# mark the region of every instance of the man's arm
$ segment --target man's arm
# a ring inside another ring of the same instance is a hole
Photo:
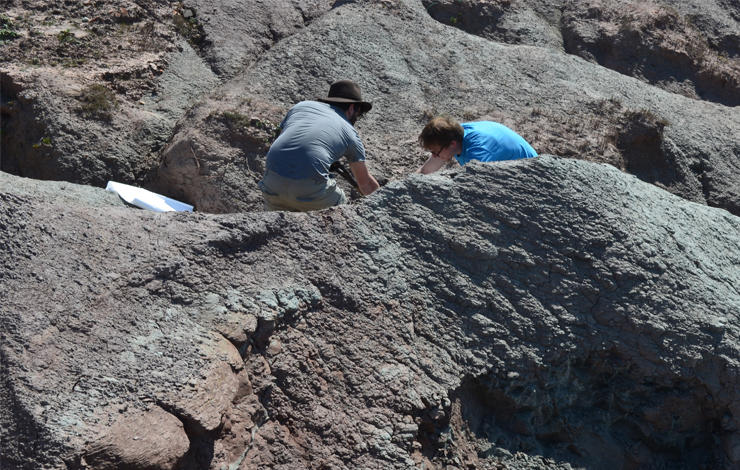
[[[359,161],[357,162],[350,162],[350,168],[355,179],[358,185],[358,188],[361,194],[366,196],[372,193],[380,187],[375,178],[370,174],[364,161]]]
[[[448,161],[434,156],[430,156],[426,162],[416,171],[416,173],[429,174],[437,171],[443,167]]]

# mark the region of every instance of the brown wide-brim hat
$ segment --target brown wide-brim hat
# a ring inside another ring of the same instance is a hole
[[[354,103],[360,105],[362,113],[366,113],[372,109],[372,104],[369,102],[363,101],[361,94],[360,88],[355,82],[348,80],[340,80],[331,84],[327,98],[317,98],[317,100],[323,102],[331,104],[334,103]]]

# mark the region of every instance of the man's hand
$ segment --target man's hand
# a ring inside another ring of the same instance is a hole
[[[350,162],[350,169],[354,177],[358,184],[358,189],[362,195],[366,196],[372,193],[380,187],[378,183],[372,175],[371,176],[364,161],[360,161],[358,162]]]

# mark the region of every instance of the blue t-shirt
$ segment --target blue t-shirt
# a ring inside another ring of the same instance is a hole
[[[281,133],[269,149],[266,159],[266,168],[283,177],[293,179],[320,178],[328,178],[330,165],[345,155],[350,162],[365,161],[365,150],[357,132],[353,126],[346,118],[342,110],[329,104],[316,101],[302,101],[291,108],[281,123]]]
[[[537,153],[524,139],[511,129],[499,123],[487,121],[477,121],[479,122],[462,123],[464,134],[461,154],[454,156],[461,166],[472,160],[484,162],[519,159],[537,157]]]

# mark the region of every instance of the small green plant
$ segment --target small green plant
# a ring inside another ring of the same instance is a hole
[[[467,122],[469,121],[473,121],[478,118],[477,114],[470,110],[464,110],[462,114],[462,119]]]
[[[273,141],[279,134],[281,128],[270,121],[258,118],[251,118],[236,111],[226,111],[220,114],[221,116],[232,129],[238,129],[245,130],[249,128],[256,129],[263,131],[268,135],[264,138],[268,143]]]
[[[175,14],[173,18],[175,30],[193,46],[198,47],[202,46],[206,41],[206,36],[202,25],[198,21],[194,10],[187,10],[184,12]]]
[[[50,147],[52,143],[51,138],[49,137],[42,137],[39,142],[32,145],[33,148],[36,149],[43,147]]]
[[[75,42],[76,40],[74,33],[73,33],[68,29],[66,29],[58,33],[57,37],[60,42],[62,44]]]
[[[247,127],[249,124],[250,118],[236,111],[224,111],[221,116],[228,122],[236,127]]]
[[[459,21],[457,16],[452,16],[449,21],[451,25],[457,25]]]
[[[64,59],[61,65],[66,68],[70,68],[79,67],[88,62],[85,58],[66,58],[68,59]]]
[[[8,17],[4,15],[0,15],[0,42],[16,39],[21,35],[15,31],[15,27],[12,22]]]
[[[115,93],[102,84],[93,84],[83,89],[78,97],[81,104],[77,109],[83,116],[107,120],[111,119],[113,110],[117,108],[118,105]]]

